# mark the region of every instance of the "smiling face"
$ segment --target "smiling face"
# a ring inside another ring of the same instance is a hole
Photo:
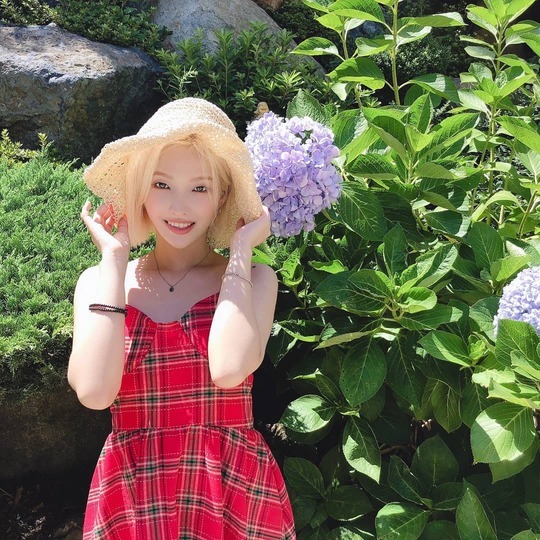
[[[202,239],[205,243],[209,228],[215,220],[220,202],[220,193],[219,181],[212,179],[210,169],[194,147],[182,145],[175,145],[164,150],[159,158],[144,205],[147,217],[151,223],[158,239],[163,239],[173,247],[182,248]]]

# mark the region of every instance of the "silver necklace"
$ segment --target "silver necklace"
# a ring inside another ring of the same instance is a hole
[[[154,251],[152,252],[155,260],[158,273],[163,280],[169,287],[169,292],[174,292],[175,288],[190,272],[192,270],[203,262],[211,251],[210,247],[209,249],[203,258],[196,264],[188,269],[182,277],[178,281],[173,284],[169,283],[162,274],[160,270],[157,258]]]

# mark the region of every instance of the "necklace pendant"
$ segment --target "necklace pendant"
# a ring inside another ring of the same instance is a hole
[[[174,287],[172,286],[170,286],[169,290],[170,292],[174,292]]]

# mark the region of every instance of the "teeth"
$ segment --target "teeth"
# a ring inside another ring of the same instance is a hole
[[[171,226],[178,228],[183,229],[190,227],[193,223],[194,222],[186,223],[181,223],[169,221],[167,223]]]

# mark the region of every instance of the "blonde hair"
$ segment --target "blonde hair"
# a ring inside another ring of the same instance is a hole
[[[213,243],[214,231],[219,230],[228,212],[228,204],[234,197],[231,171],[227,161],[210,150],[195,133],[173,143],[152,146],[149,148],[130,155],[126,167],[126,211],[129,227],[130,244],[135,247],[147,241],[153,230],[152,225],[146,213],[144,205],[149,193],[153,176],[162,153],[174,146],[181,146],[194,149],[200,157],[213,184],[212,194],[217,210],[214,220],[208,231],[207,240],[211,247]],[[218,207],[219,202],[222,196],[226,196],[224,203]]]

